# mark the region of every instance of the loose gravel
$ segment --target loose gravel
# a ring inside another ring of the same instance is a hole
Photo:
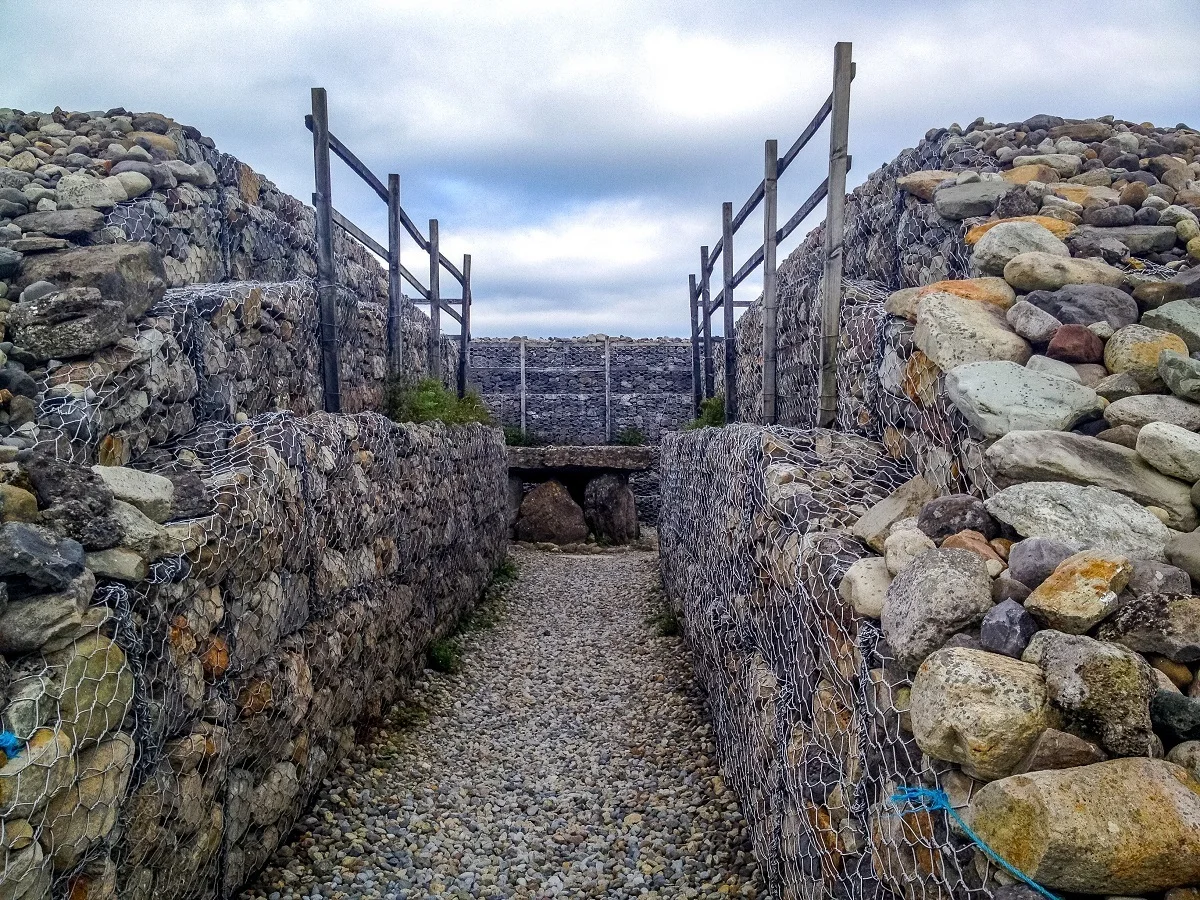
[[[333,778],[324,784],[314,809],[243,897],[270,900],[464,898],[606,897],[611,898],[766,898],[735,797],[722,785],[700,700],[693,689],[686,649],[678,637],[663,637],[651,619],[658,610],[656,555],[642,552],[587,556],[516,550],[519,577],[508,591],[499,619],[491,629],[467,632],[459,639],[462,663],[457,674],[426,672],[406,706],[393,709],[383,727],[355,749]]]

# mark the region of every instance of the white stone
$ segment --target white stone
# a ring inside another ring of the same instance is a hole
[[[1152,422],[1145,425],[1139,430],[1135,449],[1149,464],[1164,474],[1193,484],[1200,481],[1200,435],[1174,424],[1163,422]]]
[[[911,564],[918,556],[936,546],[932,539],[917,529],[893,530],[884,542],[885,559],[887,569],[892,576],[897,575]]]
[[[1068,430],[1081,421],[1099,414],[1104,403],[1093,389],[1066,379],[1041,373],[1012,362],[990,361],[969,363],[950,370],[946,376],[946,394],[965,418],[986,437],[995,438],[1014,430]]]
[[[948,371],[962,364],[991,360],[1005,360],[1025,364],[1032,352],[1028,343],[1011,329],[1005,319],[1004,311],[993,305],[943,292],[934,292],[920,299],[917,314],[917,321],[913,336],[914,342],[939,369]]]
[[[880,619],[887,590],[892,578],[885,561],[882,557],[870,556],[857,561],[848,569],[839,586],[839,595],[852,606],[856,614],[876,619]]]
[[[972,264],[977,271],[987,275],[1002,275],[1006,264],[1014,257],[1024,252],[1038,251],[1064,257],[1071,256],[1067,246],[1048,229],[1042,225],[1032,221],[1010,221],[997,224],[988,230],[975,245],[972,255]]]

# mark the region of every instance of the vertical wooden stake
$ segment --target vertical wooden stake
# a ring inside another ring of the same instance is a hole
[[[441,306],[440,289],[440,258],[438,224],[437,219],[430,219],[429,224],[429,258],[430,326],[428,346],[428,376],[438,381],[442,380],[441,328],[440,321]]]
[[[398,174],[388,174],[388,233],[389,245],[388,268],[388,315],[387,324],[389,373],[393,376],[402,376],[404,365],[403,330],[403,297],[400,270],[401,263],[400,252],[401,217],[400,212],[400,182]]]
[[[763,319],[762,420],[764,424],[775,424],[777,420],[777,286],[776,263],[778,162],[778,148],[776,140],[767,140],[765,144],[764,201],[764,254],[762,315]]]
[[[734,260],[733,253],[732,202],[725,202],[722,206],[722,250],[723,280],[722,307],[724,323],[723,333],[725,376],[725,416],[727,424],[738,421],[738,403],[736,369],[737,362],[733,296]]]
[[[471,254],[464,254],[462,271],[463,277],[461,313],[462,317],[460,340],[460,348],[458,378],[458,395],[461,399],[467,392],[469,385],[469,368],[471,312]]]
[[[324,408],[326,412],[341,412],[338,355],[337,300],[337,282],[333,251],[331,187],[327,96],[324,88],[313,88],[311,92],[313,125],[315,188],[313,201],[316,212],[317,286]]]
[[[708,246],[701,246],[700,302],[702,326],[702,346],[704,365],[704,397],[709,398],[714,397],[715,387],[714,362],[712,348],[710,294],[711,267],[708,260],[709,252]]]
[[[520,340],[520,352],[519,356],[520,364],[520,427],[522,436],[526,436],[526,411],[527,407],[526,392],[526,340],[523,336]]]
[[[699,312],[698,305],[698,288],[696,276],[693,274],[689,276],[689,296],[692,376],[694,417],[699,417],[703,396],[703,383],[701,369]]]
[[[827,207],[824,240],[824,264],[821,315],[822,329],[821,344],[820,401],[817,425],[828,427],[835,423],[837,408],[837,357],[840,341],[840,312],[843,266],[843,239],[847,164],[849,103],[852,74],[852,45],[848,42],[838,42],[835,47],[834,84],[831,123]]]

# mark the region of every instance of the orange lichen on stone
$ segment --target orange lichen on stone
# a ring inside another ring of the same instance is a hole
[[[1075,230],[1075,226],[1068,222],[1053,217],[1037,215],[1028,215],[992,220],[975,226],[968,231],[964,239],[967,246],[973,246],[990,230],[997,225],[1007,222],[1031,222],[1041,225],[1049,230],[1057,237],[1061,239],[1067,236]]]

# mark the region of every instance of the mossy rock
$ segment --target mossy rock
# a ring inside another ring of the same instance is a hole
[[[110,639],[99,633],[75,641],[70,647],[45,656],[46,664],[55,670],[60,692],[59,713],[63,727],[68,729],[81,749],[100,740],[104,735],[119,729],[131,704],[134,692],[133,674],[121,649]]]

